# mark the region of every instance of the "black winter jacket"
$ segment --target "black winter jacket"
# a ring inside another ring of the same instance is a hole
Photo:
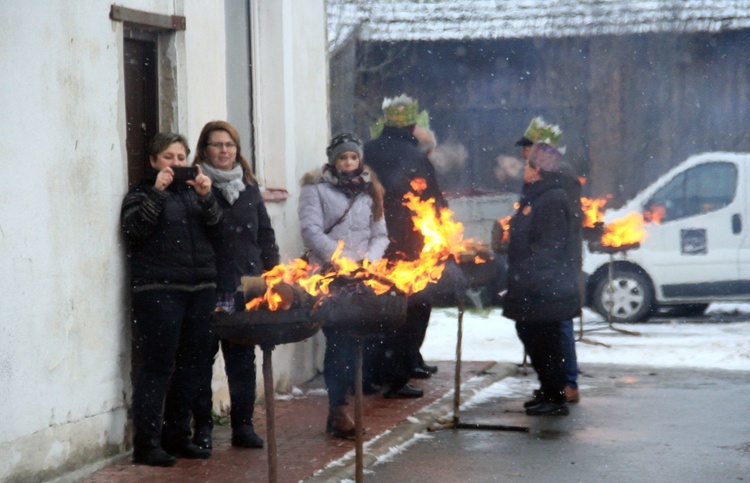
[[[215,253],[213,243],[220,238],[223,214],[212,191],[204,197],[199,197],[194,190],[186,185],[172,185],[163,192],[153,188],[155,172],[127,194],[123,201],[121,213],[121,226],[130,244],[131,283],[135,289],[162,288],[169,286],[191,287],[198,286],[214,286],[216,276]]]
[[[580,313],[580,301],[577,279],[576,256],[580,256],[580,240],[573,240],[571,228],[574,219],[568,200],[558,177],[551,176],[534,183],[524,185],[518,210],[511,220],[508,254],[508,290],[503,302],[504,316],[520,322],[557,322],[571,319]]]
[[[419,150],[417,140],[413,135],[413,126],[401,128],[385,126],[380,137],[364,144],[364,160],[376,173],[385,189],[384,208],[387,230],[391,241],[385,255],[388,260],[401,259],[412,260],[418,258],[424,244],[424,240],[420,232],[414,230],[411,211],[403,205],[404,195],[409,192],[414,192],[410,185],[411,181],[419,177],[426,181],[427,187],[421,195],[421,200],[434,199],[436,210],[447,206],[442,193],[439,188],[434,168],[426,155]]]
[[[276,243],[275,234],[260,191],[257,185],[246,185],[246,189],[239,194],[239,198],[232,204],[228,203],[218,190],[214,187],[214,193],[224,214],[223,235],[218,247],[217,260],[218,277],[217,282],[217,291],[234,292],[240,284],[240,278],[246,275],[255,277],[279,264],[279,249]]]

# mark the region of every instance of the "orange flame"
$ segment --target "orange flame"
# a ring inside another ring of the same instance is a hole
[[[512,218],[512,214],[498,220],[503,230],[501,242],[504,246],[508,243],[509,239],[510,226],[510,222]]]
[[[592,198],[580,197],[582,210],[584,214],[582,225],[587,228],[594,228],[596,223],[600,223],[604,221],[604,214],[603,207],[607,204],[607,198]]]
[[[330,295],[329,286],[338,276],[354,279],[370,287],[378,295],[395,288],[408,295],[421,291],[430,283],[437,282],[441,276],[446,262],[451,255],[458,261],[461,254],[469,251],[472,240],[463,240],[463,224],[452,219],[453,214],[447,207],[436,211],[434,199],[421,200],[415,193],[407,193],[404,197],[404,203],[413,213],[412,218],[415,228],[424,236],[424,246],[418,259],[390,261],[383,259],[373,262],[365,260],[360,263],[342,256],[343,246],[341,241],[330,260],[332,267],[322,274],[321,267],[296,259],[285,265],[280,265],[262,275],[267,285],[265,294],[246,303],[246,310],[256,310],[264,305],[270,310],[278,310],[281,306],[281,299],[272,288],[279,283],[296,284],[314,297]],[[414,191],[420,193],[427,187],[426,180],[419,178],[410,182]],[[473,259],[476,264],[487,261],[476,255]]]
[[[648,234],[643,227],[647,224],[641,214],[635,212],[631,212],[623,218],[615,220],[605,225],[604,232],[601,239],[603,246],[618,247],[638,243],[642,241]]]

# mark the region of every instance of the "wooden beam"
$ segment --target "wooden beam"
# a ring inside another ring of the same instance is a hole
[[[166,15],[153,13],[140,10],[132,9],[112,4],[110,11],[110,19],[116,21],[121,21],[140,26],[154,28],[169,30],[182,31],[186,30],[186,17],[175,15]]]

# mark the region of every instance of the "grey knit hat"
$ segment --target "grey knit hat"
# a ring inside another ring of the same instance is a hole
[[[362,162],[363,154],[362,142],[354,133],[340,133],[333,138],[330,144],[327,148],[326,153],[328,157],[328,164],[334,166],[338,155],[347,151],[351,151],[356,152]]]

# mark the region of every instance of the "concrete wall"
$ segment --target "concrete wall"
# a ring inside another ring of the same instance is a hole
[[[120,204],[127,189],[123,63],[123,24],[109,19],[110,2],[49,0],[45,2],[6,2],[0,20],[0,104],[6,121],[0,135],[4,153],[0,173],[4,186],[0,193],[0,285],[4,290],[0,323],[0,410],[4,420],[0,434],[0,481],[43,481],[123,452],[129,446],[130,338],[124,247],[119,227]],[[296,211],[297,179],[305,169],[323,160],[327,131],[324,1],[320,0],[302,2],[263,0],[256,2],[255,26],[264,41],[256,43],[253,55],[258,59],[256,105],[259,170],[263,186],[288,189],[292,197],[270,208],[284,255],[296,254],[300,247]],[[186,15],[187,31],[175,33],[165,51],[174,66],[175,94],[169,124],[194,143],[204,122],[226,117],[224,3],[206,0],[124,0],[117,5],[168,15]],[[275,351],[276,375],[287,386],[315,375],[315,340],[297,347],[283,347]]]

